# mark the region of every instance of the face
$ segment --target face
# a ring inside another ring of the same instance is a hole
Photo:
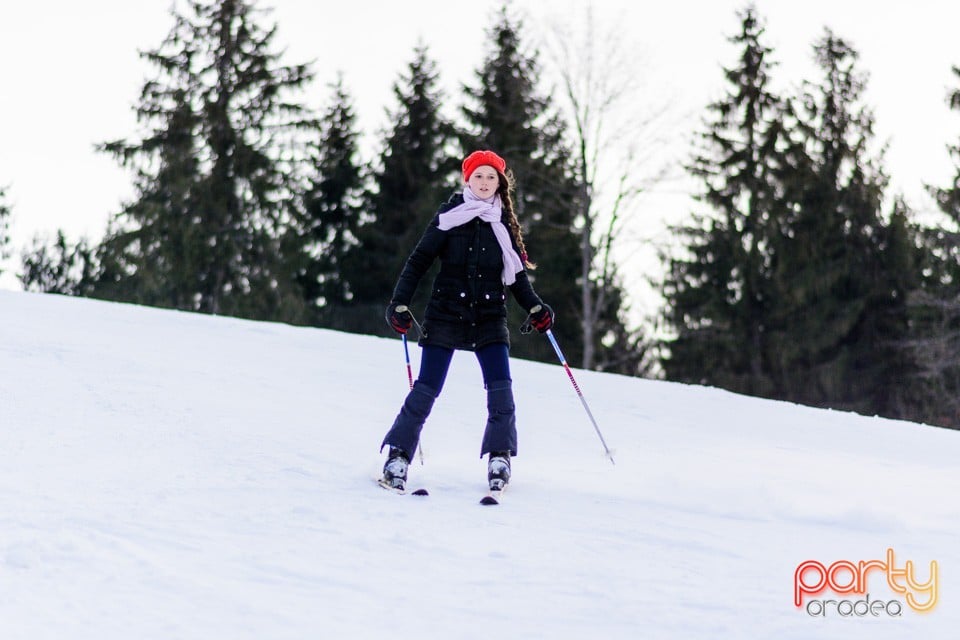
[[[495,194],[499,184],[499,177],[496,169],[488,165],[481,165],[474,170],[470,175],[467,183],[473,193],[482,199],[490,198]]]

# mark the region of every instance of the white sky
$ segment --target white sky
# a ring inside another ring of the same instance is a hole
[[[155,48],[171,28],[169,0],[55,0],[51,2],[5,2],[0,10],[0,180],[13,207],[12,240],[18,251],[34,236],[64,229],[70,237],[98,238],[110,217],[132,193],[130,176],[109,157],[93,151],[95,143],[138,134],[132,108],[150,68],[138,58],[137,50]],[[934,211],[922,184],[946,185],[954,173],[945,145],[958,142],[960,115],[946,108],[946,95],[954,79],[949,69],[960,62],[954,31],[960,20],[960,3],[929,0],[883,4],[864,0],[758,0],[758,9],[767,22],[767,40],[780,64],[774,78],[786,88],[816,77],[810,58],[811,46],[827,25],[861,53],[860,68],[871,74],[866,102],[875,109],[878,139],[889,142],[886,166],[895,186],[921,214]],[[313,62],[316,79],[302,99],[315,109],[326,105],[329,84],[341,70],[356,106],[366,144],[375,145],[386,122],[385,109],[395,107],[391,89],[412,58],[418,39],[425,42],[438,65],[451,115],[462,102],[458,93],[461,83],[473,83],[473,74],[487,50],[482,39],[501,3],[431,0],[403,3],[375,0],[334,2],[275,0],[258,3],[274,9],[272,19],[279,25],[275,46],[286,49],[285,63]],[[616,21],[638,49],[637,68],[654,103],[666,96],[676,107],[678,130],[670,156],[685,159],[690,135],[699,128],[704,105],[723,91],[722,65],[732,65],[738,52],[726,41],[739,27],[735,12],[746,4],[739,0],[610,1],[594,2],[599,21]],[[543,36],[550,20],[571,21],[583,15],[581,4],[565,0],[513,0],[512,5],[524,13],[528,44]],[[644,241],[662,238],[664,220],[677,220],[691,209],[689,198],[666,185],[663,193],[650,198],[637,220]],[[633,284],[657,271],[652,245],[630,250],[636,258],[625,265]],[[0,288],[19,288],[9,273],[0,278]],[[19,268],[16,257],[5,265],[8,271]]]

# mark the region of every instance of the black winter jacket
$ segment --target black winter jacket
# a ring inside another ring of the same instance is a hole
[[[490,223],[475,219],[446,231],[438,229],[439,215],[464,202],[462,193],[457,193],[441,206],[408,259],[395,287],[391,303],[409,305],[420,280],[436,259],[440,258],[440,270],[434,281],[430,298],[425,312],[424,331],[420,345],[433,345],[462,350],[475,350],[492,343],[510,343],[507,323],[505,286],[501,279],[503,267],[502,253]],[[533,289],[526,272],[522,270],[509,288],[516,301],[527,311],[542,302]],[[515,250],[519,253],[512,231],[507,227]]]

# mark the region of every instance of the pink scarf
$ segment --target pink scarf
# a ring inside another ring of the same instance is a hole
[[[439,229],[446,231],[452,228],[466,223],[478,217],[482,220],[490,223],[495,236],[501,249],[504,268],[501,275],[503,283],[507,285],[513,284],[516,279],[515,275],[523,270],[524,266],[519,256],[513,248],[508,230],[502,222],[502,207],[500,197],[496,195],[487,199],[481,199],[475,195],[469,187],[465,187],[463,191],[464,203],[453,208],[439,215]]]

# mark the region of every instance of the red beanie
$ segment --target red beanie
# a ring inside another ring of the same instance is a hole
[[[464,182],[468,182],[470,176],[475,169],[480,166],[487,165],[492,167],[500,173],[505,173],[506,165],[505,160],[492,151],[486,150],[480,150],[472,153],[463,160],[462,167]]]

